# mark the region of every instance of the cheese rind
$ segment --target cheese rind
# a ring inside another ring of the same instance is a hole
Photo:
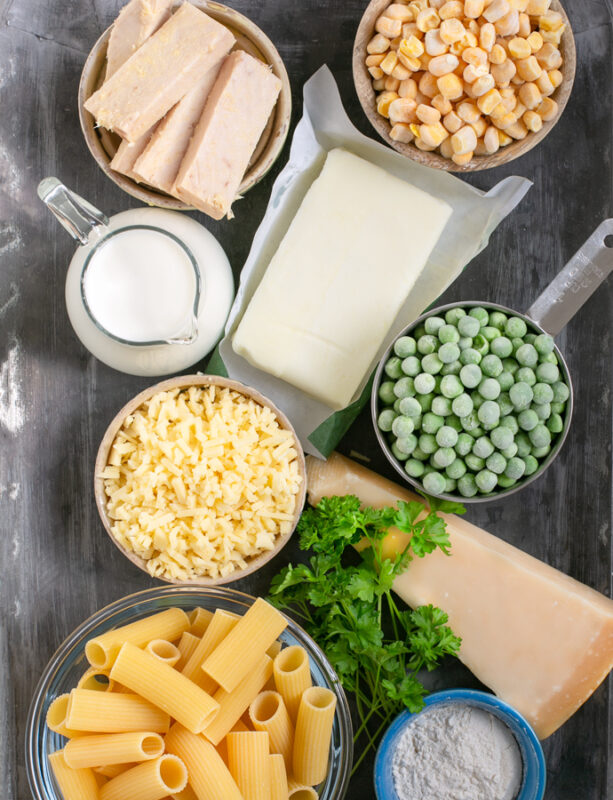
[[[173,190],[174,194],[215,219],[220,219],[229,213],[250,159],[269,118],[281,88],[281,82],[264,63],[239,50],[230,54],[223,64],[181,165]]]
[[[459,657],[483,683],[524,715],[540,738],[546,738],[564,723],[589,697],[613,668],[613,601],[601,594],[459,517],[444,514],[451,542],[451,556],[436,551],[422,559],[416,558],[394,583],[394,590],[412,607],[433,603],[448,613],[450,626],[462,639]],[[376,507],[393,505],[399,500],[420,499],[408,491],[336,453],[326,462],[307,457],[307,470],[310,502],[315,504],[324,496],[355,494],[364,504]],[[409,536],[393,530],[386,539],[387,554],[393,554],[405,548]]]
[[[228,53],[236,40],[229,30],[186,1],[171,18],[140,47],[85,103],[85,108],[95,117],[98,124],[117,133],[130,142],[135,142],[160,119],[192,88],[202,74],[210,69]]]
[[[169,18],[174,0],[131,0],[121,10],[112,27],[107,48],[107,58],[106,79],[108,80],[158,28]]]
[[[451,213],[450,206],[342,148],[329,151],[323,169],[309,189],[286,234],[271,261],[233,336],[233,349],[253,365],[293,385],[336,410],[350,404],[392,324],[425,265]]]

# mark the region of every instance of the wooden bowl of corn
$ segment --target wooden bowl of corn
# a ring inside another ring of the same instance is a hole
[[[368,119],[383,139],[397,151],[425,165],[456,172],[470,172],[499,166],[528,152],[546,136],[559,119],[570,96],[576,68],[575,42],[568,17],[557,0],[394,0],[371,0],[362,18],[354,41],[353,74],[357,94]]]

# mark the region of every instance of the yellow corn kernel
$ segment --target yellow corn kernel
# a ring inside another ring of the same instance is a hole
[[[489,115],[501,102],[502,99],[500,93],[497,89],[493,88],[481,96],[477,100],[477,106],[481,113]]]
[[[460,20],[456,18],[450,18],[442,21],[439,29],[441,40],[450,45],[461,40],[466,35],[466,30]]]
[[[513,58],[520,59],[528,58],[533,52],[530,44],[526,39],[519,37],[514,37],[509,41],[508,46],[509,53]]]
[[[510,82],[516,74],[517,68],[514,62],[507,58],[502,64],[493,64],[491,67],[491,74],[497,86],[503,88],[508,86]]]
[[[537,85],[531,82],[527,82],[519,88],[519,99],[527,109],[532,110],[536,108],[540,103],[542,99],[541,93]]]
[[[526,12],[531,16],[540,16],[544,14],[548,11],[551,1],[552,0],[529,0],[527,5]]]
[[[484,66],[475,66],[471,64],[467,64],[462,73],[463,80],[467,83],[470,84],[474,83],[478,78],[488,74],[488,68]]]
[[[526,38],[531,34],[532,28],[530,18],[527,13],[519,13],[519,24],[517,34],[522,37]]]
[[[481,138],[484,134],[486,130],[487,126],[487,121],[482,117],[480,117],[472,123],[469,123],[475,132],[477,138]]]
[[[426,53],[425,53],[421,56],[420,60],[421,64],[421,69],[423,70],[427,70],[432,57],[430,56]]]
[[[419,58],[424,52],[424,45],[422,41],[413,35],[410,36],[410,37],[401,41],[398,52],[408,57],[415,58]]]
[[[519,101],[517,101],[513,109],[512,108],[513,112],[518,119],[522,117],[526,110],[527,110],[525,105]]]
[[[515,36],[519,31],[520,26],[519,23],[519,14],[517,10],[511,9],[506,15],[497,20],[494,24],[496,31],[499,36]]]
[[[445,20],[453,18],[460,18],[464,16],[464,3],[457,0],[449,0],[439,8],[438,13],[441,20]]]
[[[415,80],[411,78],[407,78],[409,79],[401,81],[397,92],[401,98],[406,98],[415,99],[417,92],[417,84]]]
[[[484,142],[482,138],[478,138],[476,147],[474,153],[475,156],[483,156],[488,155]]]
[[[425,124],[420,125],[420,138],[424,144],[433,147],[438,147],[442,141],[448,137],[449,133],[440,122],[437,122],[431,125]]]
[[[455,112],[451,111],[443,117],[443,124],[446,129],[452,134],[459,130],[463,126],[463,122]]]
[[[397,51],[398,51],[400,45],[403,40],[402,36],[397,36],[399,37],[396,37],[390,41],[390,50]]]
[[[409,127],[414,137],[419,137],[419,133],[420,125],[417,123],[411,123]]]
[[[487,22],[493,23],[507,14],[510,10],[510,6],[507,0],[493,0],[484,11],[482,16],[486,19]]]
[[[439,93],[444,97],[450,100],[459,99],[464,92],[463,84],[459,77],[453,73],[451,73],[436,79],[436,85]]]
[[[382,78],[384,74],[381,68],[377,66],[372,66],[368,68],[368,72],[369,72],[373,79],[378,79]]]
[[[530,46],[532,53],[535,54],[543,47],[543,40],[541,34],[537,31],[532,31],[527,37],[527,41]]]
[[[499,44],[495,44],[492,49],[489,55],[489,59],[490,63],[498,65],[502,63],[507,60],[507,53],[505,49]]]
[[[416,115],[419,120],[426,125],[433,125],[440,122],[441,116],[440,112],[436,109],[429,105],[423,104],[419,104],[416,108]]]
[[[528,0],[508,0],[510,7],[520,12],[525,12],[528,5]]]
[[[562,57],[559,49],[549,42],[545,42],[542,46],[536,53],[536,59],[543,69],[547,70],[558,69],[562,64]]]
[[[440,19],[435,9],[429,8],[425,8],[420,11],[416,18],[416,22],[418,29],[424,33],[428,31],[439,27],[440,23]]]
[[[465,125],[452,135],[451,140],[453,151],[456,154],[462,155],[473,151],[476,145],[477,137],[473,128],[468,125]]]
[[[411,22],[407,23],[404,23],[402,27],[402,37],[407,39],[414,35],[417,39],[421,39],[424,35],[422,31],[418,29],[416,22]]]
[[[493,74],[487,74],[477,79],[472,85],[472,91],[474,96],[478,98],[486,93],[495,87],[495,80]]]
[[[456,108],[456,112],[459,118],[464,122],[470,124],[478,120],[481,115],[481,112],[475,103],[467,100],[459,103]]]
[[[538,86],[539,90],[543,96],[547,96],[551,95],[555,91],[555,87],[551,81],[548,73],[544,69],[541,74],[536,81],[536,85]]]
[[[392,72],[392,77],[399,81],[407,79],[411,76],[412,70],[408,68],[399,61],[395,67]]]
[[[379,114],[389,119],[389,109],[391,104],[394,100],[399,99],[397,93],[392,91],[386,91],[378,96],[377,101],[377,110]]]
[[[453,162],[459,166],[465,166],[470,163],[473,157],[474,153],[473,151],[467,153],[461,154],[453,153],[451,157]]]
[[[502,102],[495,106],[489,114],[489,117],[493,120],[501,118],[509,111]]]
[[[410,129],[410,126],[404,123],[396,123],[391,129],[389,135],[392,140],[401,143],[410,143],[414,138],[414,136]]]
[[[402,23],[412,21],[413,19],[413,11],[406,5],[398,3],[393,3],[387,7],[384,12],[384,16],[390,17],[392,19],[399,19]]]
[[[549,10],[544,14],[538,17],[538,21],[539,29],[542,31],[557,31],[564,26],[563,16],[558,12]]]
[[[475,47],[478,42],[478,38],[480,30],[480,27],[476,19],[465,18],[463,22],[467,30],[472,33],[475,38]]]
[[[493,123],[496,127],[500,129],[505,130],[515,123],[517,120],[517,118],[513,112],[507,112],[503,115],[494,117],[490,115]]]
[[[437,79],[429,72],[424,72],[418,83],[418,87],[420,92],[427,97],[431,98],[441,93],[438,87],[438,81],[443,79]],[[454,99],[453,97],[448,99]]]
[[[504,147],[508,145],[513,142],[512,137],[508,136],[504,131],[499,129],[498,132],[499,139],[499,143],[500,147]]]
[[[414,143],[417,148],[423,151],[430,152],[435,151],[436,147],[428,145],[419,137],[417,137]]]
[[[528,134],[528,130],[526,126],[520,118],[512,125],[506,128],[505,132],[515,140],[521,140],[525,138]]]
[[[563,75],[561,71],[557,69],[555,69],[548,72],[549,78],[551,82],[555,89],[559,87],[563,81]]]
[[[463,50],[462,55],[462,60],[468,64],[475,66],[487,66],[488,62],[488,53],[482,47],[470,47]]]
[[[418,72],[423,66],[420,59],[415,57],[411,57],[406,55],[399,49],[397,52],[398,61],[408,70],[411,72]]]
[[[391,39],[400,35],[402,31],[402,22],[397,19],[392,19],[381,14],[376,21],[375,26],[375,31],[390,39]]]
[[[382,77],[381,79],[377,79],[373,80],[373,88],[376,92],[380,92],[384,90],[385,88],[385,81]]]
[[[385,82],[385,86],[384,87],[386,91],[392,91],[397,93],[400,83],[400,81],[392,76],[388,76],[384,78]]]
[[[390,75],[398,62],[398,57],[396,52],[390,50],[387,54],[383,60],[380,64],[380,68],[382,69],[385,74]]]
[[[414,1],[409,3],[409,7],[411,10],[415,18],[416,18],[421,11],[427,8],[428,4],[427,0],[412,0]]]
[[[450,136],[440,143],[439,150],[440,153],[444,158],[451,159],[453,152],[451,145]]]
[[[485,132],[483,138],[485,149],[488,154],[492,154],[498,151],[500,144],[499,136],[500,132],[495,126],[489,126]]]
[[[482,15],[485,5],[485,0],[465,0],[464,9],[464,13],[465,17],[471,18],[476,20]]]
[[[564,32],[565,26],[562,27],[562,28],[556,31],[548,31],[542,30],[541,35],[545,43],[550,43],[556,45],[560,44],[563,32]]]
[[[509,112],[513,111],[514,112],[517,105],[517,98],[514,91],[510,89],[506,90],[504,88],[501,92],[502,99],[501,102],[506,111]],[[502,95],[502,92],[510,92],[507,94]]]
[[[545,97],[536,110],[537,114],[545,121],[550,121],[555,118],[558,113],[558,103],[549,97]]]
[[[382,54],[386,52],[389,48],[390,44],[390,39],[380,34],[377,34],[370,40],[368,44],[366,49],[369,54]]]
[[[416,122],[416,113],[415,113],[417,105],[415,101],[409,98],[402,98],[398,97],[392,101],[389,107],[389,118],[392,124],[401,123],[405,123],[407,124]]]
[[[487,52],[490,52],[496,41],[496,31],[494,25],[491,23],[486,23],[481,26],[479,34],[479,43],[481,48]]]
[[[459,42],[467,47],[475,47],[479,46],[479,40],[474,32],[467,30],[465,35],[463,39]]]
[[[538,132],[542,128],[543,122],[542,118],[535,111],[529,110],[522,115],[522,120],[528,130],[532,132]]]
[[[384,54],[374,54],[366,57],[365,62],[366,66],[369,67],[375,66],[379,66],[384,57]]]
[[[442,95],[438,94],[431,101],[431,105],[439,112],[442,117],[447,114],[454,109],[449,99],[443,97]]]
[[[428,71],[436,77],[440,77],[454,71],[459,64],[459,59],[454,55],[448,53],[440,56],[432,57],[428,66]]]
[[[425,49],[427,54],[433,57],[444,54],[448,49],[448,45],[441,40],[439,29],[427,31],[424,38],[425,44]]]
[[[463,89],[464,89],[464,93],[468,98],[472,100],[476,99],[476,97],[472,89],[472,84],[462,81]]]

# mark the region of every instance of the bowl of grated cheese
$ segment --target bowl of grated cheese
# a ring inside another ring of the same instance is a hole
[[[151,576],[170,584],[220,585],[242,578],[263,566],[284,547],[294,530],[304,506],[306,491],[306,471],[303,449],[289,420],[273,403],[250,387],[219,376],[194,375],[171,378],[142,391],[115,416],[101,442],[95,463],[94,493],[101,520],[112,541],[131,562]]]

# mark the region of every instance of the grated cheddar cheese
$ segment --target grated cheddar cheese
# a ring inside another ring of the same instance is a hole
[[[290,531],[301,481],[293,433],[282,428],[272,410],[233,390],[211,386],[160,392],[127,417],[112,446],[107,465],[102,473],[114,538],[124,547],[144,559],[149,573],[155,577],[189,580],[204,576],[223,577],[248,566],[248,559],[275,547],[277,537]]]

